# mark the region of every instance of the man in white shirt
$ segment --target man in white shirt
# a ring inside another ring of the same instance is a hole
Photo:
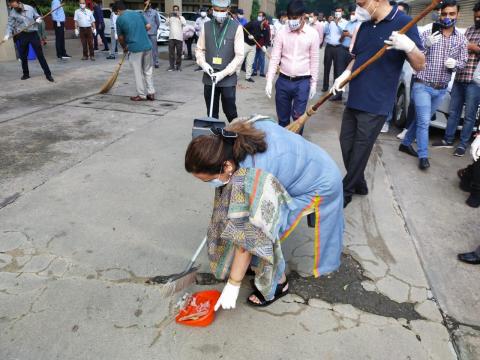
[[[110,17],[110,27],[111,31],[110,36],[111,41],[110,46],[110,53],[108,57],[105,59],[114,60],[115,58],[115,54],[117,46],[118,37],[116,29],[116,21],[118,16],[116,14],[114,8],[114,4],[110,3],[111,14]]]
[[[94,45],[93,38],[96,34],[95,20],[92,11],[86,8],[85,0],[79,0],[79,4],[80,8],[76,10],[74,14],[75,28],[75,34],[78,38],[79,35],[82,45],[83,51],[83,55],[82,60],[88,60],[89,57],[91,61],[95,61],[94,52]]]
[[[169,56],[170,66],[167,71],[181,71],[181,67],[183,44],[183,28],[186,24],[186,19],[181,15],[178,5],[173,5],[173,11],[167,20],[167,26],[168,24],[170,29],[169,42]]]

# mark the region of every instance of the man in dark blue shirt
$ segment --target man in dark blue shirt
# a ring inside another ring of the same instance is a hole
[[[98,34],[94,36],[94,50],[98,50],[98,42],[97,35],[99,35],[103,43],[104,47],[105,48],[101,51],[109,51],[108,43],[105,37],[104,30],[105,32],[105,24],[103,15],[103,11],[100,5],[100,0],[94,0],[93,3],[93,13],[95,20],[96,27]]]
[[[404,61],[408,61],[416,71],[423,69],[425,64],[425,57],[421,50],[422,45],[416,25],[405,35],[397,33],[412,19],[410,17],[389,4],[389,0],[356,0],[357,6],[355,13],[358,20],[363,22],[358,31],[352,51],[354,58],[342,75],[336,79],[331,91],[333,95],[342,90],[339,85],[349,77],[351,73],[363,64],[387,43],[390,47],[384,56],[371,65],[358,76],[350,82],[349,96],[343,116],[340,137],[340,141],[343,159],[347,173],[343,179],[344,195],[344,206],[348,205],[354,194],[363,195],[368,194],[368,188],[365,180],[364,173],[372,148],[389,112],[393,107],[400,74]]]

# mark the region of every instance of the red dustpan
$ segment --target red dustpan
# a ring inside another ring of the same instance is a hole
[[[208,290],[195,293],[189,298],[184,306],[176,316],[176,322],[182,325],[204,327],[210,325],[213,321],[215,317],[214,307],[221,294],[218,290]]]

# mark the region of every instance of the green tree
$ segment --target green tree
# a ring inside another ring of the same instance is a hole
[[[260,5],[258,0],[253,0],[252,3],[251,15],[250,19],[253,20],[255,20],[257,17],[260,10]]]

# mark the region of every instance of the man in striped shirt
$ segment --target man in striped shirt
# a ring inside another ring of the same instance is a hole
[[[439,22],[441,30],[432,33],[432,29],[422,33],[421,38],[425,49],[426,63],[426,68],[415,75],[412,91],[412,96],[415,106],[416,118],[410,125],[399,150],[413,156],[418,157],[420,170],[425,170],[430,167],[428,159],[428,131],[431,117],[441,103],[447,92],[447,88],[453,72],[458,71],[464,68],[468,58],[466,37],[454,28],[458,16],[459,6],[455,0],[445,0],[442,4]],[[417,139],[418,153],[413,149],[412,142]]]
[[[474,13],[474,24],[467,29],[465,36],[468,41],[468,60],[465,67],[462,70],[457,72],[454,84],[452,88],[448,121],[444,139],[439,142],[433,143],[432,146],[452,148],[455,137],[455,134],[462,111],[465,102],[465,117],[459,143],[453,154],[460,157],[464,155],[471,137],[473,128],[475,124],[477,111],[480,101],[480,85],[473,81],[473,75],[477,66],[480,61],[480,2],[478,2],[473,9]]]

